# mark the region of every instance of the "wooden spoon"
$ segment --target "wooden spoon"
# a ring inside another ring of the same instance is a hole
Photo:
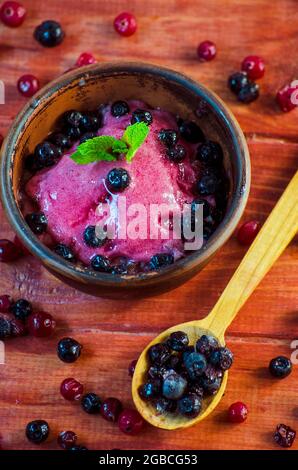
[[[189,427],[206,418],[215,408],[223,396],[226,387],[228,376],[227,371],[224,375],[220,389],[215,396],[203,400],[203,408],[199,416],[194,419],[190,419],[177,414],[169,414],[157,415],[151,405],[140,398],[138,392],[139,386],[146,382],[146,373],[149,366],[147,356],[148,349],[154,344],[165,341],[170,334],[175,331],[183,331],[187,333],[191,344],[195,344],[196,340],[203,334],[210,334],[216,337],[223,346],[225,342],[225,332],[243,305],[277,259],[298,231],[298,171],[297,171],[241,262],[239,266],[214,307],[207,317],[198,321],[193,321],[176,325],[164,331],[149,344],[143,351],[138,360],[135,370],[132,383],[132,395],[136,408],[146,421],[157,427],[170,430]]]

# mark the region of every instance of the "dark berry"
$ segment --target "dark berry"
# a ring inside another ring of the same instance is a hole
[[[227,348],[221,347],[211,352],[209,360],[211,364],[219,368],[224,371],[229,369],[232,366],[233,362],[233,355],[231,351]]]
[[[159,415],[170,412],[175,412],[177,408],[177,403],[175,400],[171,400],[163,397],[161,397],[154,402],[154,407],[156,411],[156,414]]]
[[[198,416],[200,412],[202,407],[202,403],[200,397],[199,397],[193,393],[188,393],[188,394],[182,397],[178,402],[178,409],[181,414],[189,418],[194,418]]]
[[[203,335],[197,340],[195,348],[197,352],[206,356],[207,357],[209,357],[210,353],[215,350],[219,348],[219,344],[217,340],[214,336],[208,335]]]
[[[65,133],[69,139],[73,142],[79,140],[82,134],[81,129],[78,127],[71,126],[65,129]]]
[[[205,139],[204,135],[202,131],[197,124],[193,121],[181,121],[179,127],[180,133],[183,138],[188,142],[192,143],[196,143],[203,142]]]
[[[69,149],[72,145],[70,138],[66,135],[62,133],[55,133],[51,135],[48,138],[56,147],[62,151]]]
[[[187,334],[186,333],[181,331],[172,332],[168,340],[168,344],[171,349],[178,352],[182,351],[187,347],[189,343],[189,339]]]
[[[3,23],[7,26],[12,27],[16,27],[20,26],[23,22],[26,16],[26,10],[23,5],[18,2],[14,1],[7,1],[2,4],[2,5],[0,9],[0,18]]]
[[[81,125],[83,117],[82,113],[76,110],[71,110],[67,111],[62,115],[61,120],[67,127],[78,127]]]
[[[18,90],[23,96],[27,97],[31,97],[39,90],[40,86],[38,78],[31,74],[26,74],[21,76],[18,80],[17,85]]]
[[[79,357],[81,353],[82,346],[76,340],[67,337],[60,340],[57,347],[57,352],[59,359],[60,359],[64,362],[68,363],[72,363],[76,361]]]
[[[164,366],[154,365],[151,366],[148,370],[148,371],[147,375],[149,380],[152,380],[157,378],[159,379],[163,379],[165,375],[166,375],[168,374],[168,370],[167,365],[168,367],[168,362],[166,362]]]
[[[256,100],[259,96],[259,85],[253,82],[250,82],[244,87],[240,90],[237,96],[238,100],[243,103],[248,104]]]
[[[235,423],[241,423],[245,421],[247,417],[248,413],[248,409],[246,405],[244,403],[240,402],[236,402],[231,405],[230,406],[228,412],[228,418],[230,422]]]
[[[161,129],[158,134],[158,138],[162,143],[168,147],[173,147],[177,144],[178,138],[178,132],[172,129]]]
[[[188,387],[187,391],[188,393],[192,393],[199,397],[201,399],[202,399],[204,395],[204,388],[197,384],[192,384]]]
[[[122,410],[122,403],[116,398],[112,397],[105,399],[102,404],[100,412],[102,417],[108,421],[113,422],[117,422],[117,421]]]
[[[245,223],[240,227],[237,234],[237,238],[240,244],[246,246],[250,246],[256,237],[261,227],[261,225],[259,221],[253,220]]]
[[[75,445],[71,447],[67,450],[74,451],[84,451],[88,450],[88,448],[84,446],[80,445]]]
[[[121,413],[118,420],[119,429],[126,434],[135,435],[139,433],[142,429],[144,425],[144,421],[140,414],[135,410],[133,409],[126,409],[121,412]]]
[[[61,26],[58,22],[51,20],[47,20],[42,23],[38,26],[36,28],[34,32],[34,37],[39,43],[45,47],[54,47],[59,45],[63,40],[65,35],[63,30],[62,30]]]
[[[28,333],[27,326],[24,322],[15,318],[14,317],[11,321],[12,336],[17,337],[25,336]]]
[[[152,115],[148,110],[138,109],[137,109],[132,113],[131,124],[133,124],[139,122],[144,122],[148,125],[150,125],[151,124],[153,120]]]
[[[80,127],[83,131],[88,132],[96,131],[99,129],[100,125],[100,121],[98,116],[94,114],[84,114],[82,117],[80,124]]]
[[[102,402],[99,396],[94,393],[88,393],[82,397],[81,405],[84,411],[89,414],[99,414],[101,409],[102,403]]]
[[[148,356],[150,360],[151,363],[155,365],[160,366],[163,364],[170,358],[171,354],[169,347],[166,344],[160,343],[151,346],[148,351]]]
[[[200,195],[205,196],[211,195],[215,193],[218,189],[219,185],[219,181],[218,177],[214,174],[210,172],[209,173],[204,175],[198,180],[197,185],[197,190]]]
[[[240,91],[242,89],[247,86],[249,82],[248,77],[246,72],[236,72],[231,75],[228,80],[228,85],[231,91],[237,95]]]
[[[66,400],[71,401],[79,401],[83,393],[84,388],[82,384],[75,379],[73,378],[67,378],[62,381],[62,382],[60,386],[60,392],[61,394]]]
[[[65,260],[71,262],[75,262],[76,259],[74,254],[70,248],[65,245],[61,243],[59,243],[59,244],[55,246],[54,250],[56,254],[57,254]]]
[[[196,156],[199,161],[208,165],[217,165],[222,164],[223,158],[223,152],[221,146],[216,142],[210,141],[206,141],[208,142],[203,143],[198,147]]]
[[[75,445],[77,440],[77,435],[72,431],[62,431],[58,436],[57,441],[59,446],[63,449],[69,449]]]
[[[160,379],[153,379],[140,386],[139,390],[138,390],[140,397],[144,400],[152,400],[152,399],[157,397],[160,393],[162,384]]]
[[[194,352],[186,356],[184,363],[185,366],[188,374],[190,376],[191,380],[195,380],[199,378],[203,373],[206,370],[207,364],[205,357],[201,354]]]
[[[282,447],[291,447],[295,439],[296,435],[296,431],[292,429],[292,428],[288,426],[283,424],[279,424],[276,429],[275,433],[274,434],[274,439],[276,443]]]
[[[43,312],[32,313],[28,318],[28,329],[30,334],[36,337],[46,337],[50,336],[55,328],[56,324],[53,318],[49,313]]]
[[[96,231],[96,227],[91,225],[87,227],[86,228],[84,232],[84,240],[86,244],[87,245],[94,248],[102,246],[105,243],[106,239],[107,238],[103,238],[103,239],[98,237]]]
[[[91,265],[94,270],[100,272],[108,273],[111,272],[111,265],[109,259],[101,255],[95,255],[91,260]]]
[[[129,376],[132,377],[133,377],[136,365],[138,361],[139,360],[133,360],[130,364],[128,370]]]
[[[87,132],[83,134],[80,139],[80,144],[86,142],[86,141],[94,138],[98,136],[97,135],[96,132]]]
[[[11,321],[8,319],[0,315],[0,340],[7,338],[11,336],[12,336],[12,330]]]
[[[187,346],[183,352],[182,354],[182,358],[183,362],[185,361],[188,355],[194,352],[195,352],[194,346]]]
[[[12,303],[12,298],[8,295],[1,295],[0,298],[0,313],[8,313],[10,310]]]
[[[212,42],[207,40],[205,41],[200,43],[198,47],[197,52],[198,57],[202,62],[209,61],[213,60],[215,58],[216,54],[216,45]]]
[[[32,443],[39,444],[45,441],[47,438],[49,434],[49,426],[47,422],[43,420],[34,420],[36,421],[32,421],[27,424],[25,433],[28,440],[32,442]]]
[[[202,376],[200,377],[199,384],[203,389],[205,394],[208,395],[215,395],[218,391],[221,385],[222,377],[216,373],[218,372],[213,368],[213,370],[209,365],[208,367]]]
[[[116,117],[120,117],[125,115],[129,113],[130,110],[128,105],[127,102],[123,101],[115,101],[111,106],[111,112],[112,116]]]
[[[168,399],[175,400],[179,399],[185,393],[187,386],[187,381],[180,375],[173,371],[172,371],[165,377],[163,382],[162,389],[162,393],[164,397]]]
[[[270,361],[269,368],[269,370],[272,376],[279,378],[284,378],[288,376],[291,373],[292,369],[292,364],[290,360],[286,357],[282,356],[277,356],[279,357],[274,358]]]
[[[170,265],[174,263],[174,258],[172,254],[166,253],[161,253],[154,255],[151,257],[150,264],[150,268],[153,270],[157,270],[163,267],[169,266]]]
[[[167,369],[171,369],[176,371],[176,372],[180,370],[182,366],[182,362],[181,355],[176,354],[172,354],[169,359],[166,363],[165,366]],[[178,338],[176,337],[178,340],[177,342],[174,338],[174,341],[177,348],[177,346],[180,347],[182,346],[182,345]],[[169,343],[169,339],[168,342],[170,348],[173,349]],[[186,347],[188,346],[184,346],[184,350]],[[179,345],[180,346],[177,345],[179,341]]]
[[[22,252],[21,251],[14,243],[6,239],[0,239],[0,262],[10,262],[14,261],[22,256]]]
[[[136,19],[134,15],[128,12],[123,12],[117,16],[114,20],[114,28],[116,32],[125,37],[132,36],[130,35],[134,34],[137,28],[137,23]]]
[[[241,69],[246,72],[249,78],[249,79],[254,80],[259,79],[263,77],[265,72],[265,65],[264,61],[261,57],[257,56],[247,56],[243,61],[242,60]]]
[[[297,83],[295,86],[291,84],[287,84],[281,88],[277,93],[276,98],[276,100],[280,108],[283,112],[289,112],[294,109],[297,108],[298,104],[297,100],[298,96],[298,88]]]
[[[31,213],[26,215],[25,218],[26,221],[33,233],[38,234],[38,235],[43,233],[46,231],[48,222],[47,218],[43,212],[39,212],[37,213]]]
[[[32,312],[32,306],[30,302],[25,299],[19,299],[14,303],[13,303],[11,307],[11,311],[17,319],[23,321],[27,320],[27,319]]]
[[[119,192],[123,191],[124,190],[128,187],[130,182],[130,178],[129,174],[126,169],[120,168],[115,168],[111,170],[110,170],[107,176],[106,180],[108,188],[112,191]]]
[[[46,141],[42,143],[37,145],[34,152],[34,156],[36,161],[35,164],[36,168],[41,169],[41,168],[50,167],[56,164],[59,159],[61,155],[59,150],[53,143]]]
[[[178,144],[174,147],[168,148],[166,152],[167,156],[168,156],[169,160],[175,163],[178,163],[184,160],[186,156],[186,150],[184,146],[180,144]]]
[[[81,53],[76,62],[75,65],[78,67],[89,65],[93,64],[97,62],[95,58],[92,53],[86,52],[82,52],[84,53]]]

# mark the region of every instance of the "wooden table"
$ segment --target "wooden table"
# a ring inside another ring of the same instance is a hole
[[[85,384],[86,390],[98,392],[101,397],[118,396],[127,406],[132,404],[127,367],[154,335],[170,325],[205,316],[214,304],[245,252],[233,236],[205,269],[191,281],[174,291],[155,298],[136,301],[114,301],[94,298],[73,290],[49,275],[33,257],[26,257],[13,264],[1,264],[1,292],[30,299],[37,308],[42,308],[55,316],[59,325],[53,338],[42,340],[28,338],[6,341],[6,365],[0,365],[0,430],[3,447],[9,449],[33,448],[24,437],[24,427],[29,420],[41,418],[49,421],[54,437],[42,448],[56,449],[55,435],[62,430],[71,429],[77,431],[81,442],[94,449],[276,449],[271,435],[279,422],[298,428],[298,371],[296,366],[291,376],[281,381],[270,379],[267,369],[270,358],[280,354],[291,355],[290,341],[298,339],[297,270],[297,238],[287,249],[245,306],[229,330],[226,341],[235,354],[235,362],[224,398],[214,413],[202,423],[191,429],[173,432],[159,431],[149,426],[137,437],[125,436],[114,426],[97,417],[85,415],[78,404],[67,403],[59,394],[59,384],[66,376],[74,376]],[[245,132],[251,153],[252,169],[252,187],[249,201],[243,220],[255,218],[264,221],[297,168],[298,152],[298,110],[282,115],[274,101],[276,90],[286,82],[298,77],[297,53],[298,9],[296,0],[225,0],[194,1],[154,0],[147,2],[136,1],[70,0],[45,2],[24,0],[29,15],[21,28],[10,29],[0,25],[0,77],[6,84],[6,104],[0,106],[0,132],[5,133],[16,114],[27,101],[16,93],[16,80],[24,73],[35,73],[44,84],[73,65],[78,55],[85,50],[93,51],[99,61],[118,60],[141,60],[164,65],[181,71],[209,86],[230,105]],[[249,106],[238,104],[226,86],[227,76],[239,67],[243,56],[256,53],[264,56],[267,66],[266,74],[261,83],[261,98]],[[32,38],[33,29],[40,21],[51,18],[61,21],[67,35],[62,46],[50,50],[41,48]],[[84,345],[84,355],[75,365],[62,364],[56,357],[57,339],[66,335],[73,336]],[[121,38],[113,30],[112,23],[114,16],[127,8],[137,15],[139,30],[132,38]],[[246,423],[236,426],[227,423],[226,414],[229,405],[239,399],[249,406],[249,416]],[[218,46],[218,56],[212,63],[200,64],[196,57],[196,45],[204,39],[212,39]],[[1,212],[1,237],[11,238],[14,234]]]

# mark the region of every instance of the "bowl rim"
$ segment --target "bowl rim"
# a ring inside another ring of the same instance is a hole
[[[16,116],[2,145],[0,174],[1,184],[1,199],[7,217],[16,234],[33,255],[37,257],[46,267],[55,273],[85,284],[90,283],[100,286],[114,287],[118,286],[135,287],[142,285],[156,285],[162,280],[179,276],[180,269],[190,272],[198,265],[204,265],[228,239],[235,229],[242,215],[246,205],[250,188],[250,161],[249,152],[245,137],[235,117],[228,107],[215,93],[205,86],[182,73],[157,65],[139,62],[107,62],[78,68],[65,73],[47,84],[36,93]],[[231,137],[236,152],[239,180],[231,197],[231,203],[221,223],[214,233],[201,249],[178,260],[173,264],[156,272],[142,273],[135,275],[125,275],[95,272],[85,267],[65,261],[58,255],[44,245],[33,233],[24,220],[15,198],[12,183],[12,172],[15,149],[18,141],[26,126],[27,121],[38,107],[42,106],[58,91],[82,79],[87,79],[94,75],[99,77],[129,73],[150,76],[158,76],[187,88],[208,104],[224,123]]]

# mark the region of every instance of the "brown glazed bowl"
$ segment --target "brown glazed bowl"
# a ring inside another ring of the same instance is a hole
[[[63,75],[47,85],[34,96],[17,116],[6,138],[2,148],[1,173],[1,197],[6,214],[15,232],[22,242],[43,264],[53,275],[78,289],[94,295],[115,298],[133,298],[161,293],[182,284],[197,273],[226,241],[234,231],[246,205],[250,184],[250,164],[248,148],[243,134],[236,120],[225,104],[210,90],[182,74],[154,65],[138,63],[104,63],[76,69]],[[161,107],[186,119],[195,120],[209,138],[220,142],[224,151],[224,164],[230,179],[230,193],[227,211],[223,220],[215,232],[202,249],[187,256],[161,271],[131,276],[124,276],[95,272],[86,267],[73,265],[65,261],[40,242],[31,231],[24,220],[19,205],[19,192],[22,179],[24,158],[34,150],[35,146],[43,140],[53,128],[58,117],[67,110],[75,108],[81,110],[91,109],[100,104],[120,100],[138,99],[146,102],[152,107]]]

